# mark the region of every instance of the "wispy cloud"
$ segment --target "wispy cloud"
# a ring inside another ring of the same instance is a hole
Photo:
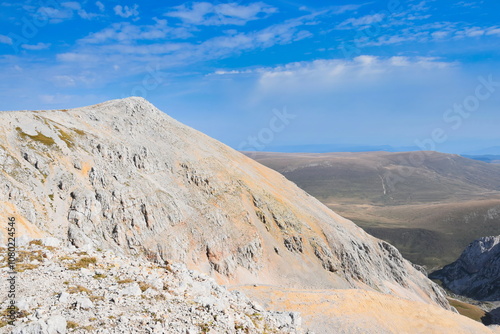
[[[468,27],[458,30],[454,32],[454,38],[459,39],[470,37],[475,38],[473,37],[489,36],[493,36],[497,35],[500,36],[500,28],[497,26],[485,27],[471,26],[473,27]]]
[[[1,35],[0,33],[0,43],[5,44],[12,45],[13,42],[11,38],[5,35]]]
[[[42,50],[47,49],[52,45],[49,43],[45,43],[39,42],[39,43],[31,45],[29,44],[24,44],[21,46],[23,49],[30,50]]]
[[[126,6],[117,5],[113,8],[116,15],[117,15],[123,18],[136,17],[140,16],[139,15],[138,6],[139,5],[135,4],[132,7]]]
[[[337,27],[339,29],[351,28],[354,27],[367,26],[383,21],[386,16],[386,15],[381,13],[377,13],[375,14],[363,16],[359,18],[351,18],[347,19],[339,24]]]
[[[306,62],[296,62],[271,68],[266,68],[254,69],[255,73],[260,73],[262,79],[279,78],[303,77],[316,78],[322,77],[327,78],[350,76],[354,74],[381,73],[386,73],[402,67],[418,69],[426,69],[447,68],[457,66],[457,62],[447,62],[435,57],[408,57],[400,56],[384,57],[369,55],[363,55],[357,57],[352,60],[336,59],[325,59]]]
[[[312,36],[307,30],[301,30],[299,27],[305,24],[300,20],[293,20],[281,24],[276,24],[261,30],[247,33],[237,33],[232,35],[216,37],[208,40],[199,46],[199,51],[207,56],[213,54],[225,55],[240,51],[267,48],[276,45],[286,44]]]
[[[168,39],[187,38],[193,35],[184,28],[174,28],[167,25],[167,21],[154,18],[155,24],[151,25],[137,25],[127,22],[114,23],[109,27],[97,32],[93,33],[79,41],[80,43],[91,44],[122,42],[134,42],[144,40],[156,40],[170,38]]]
[[[189,63],[233,55],[244,51],[269,48],[275,45],[287,44],[310,37],[311,33],[305,29],[307,24],[315,16],[307,15],[296,19],[293,19],[258,30],[243,32],[235,30],[226,30],[215,36],[200,41],[195,39],[196,30],[189,30],[185,27],[175,27],[169,26],[167,20],[153,19],[157,22],[153,25],[139,25],[127,22],[115,23],[100,31],[93,33],[79,41],[79,46],[76,50],[59,55],[58,59],[66,62],[81,61],[85,55],[89,55],[89,61],[97,54],[94,45],[100,45],[98,52],[103,55],[113,55],[115,59],[121,57],[123,62],[136,60],[124,58],[132,54],[154,56],[170,56],[162,61],[166,64],[174,62],[178,64],[179,60]],[[157,57],[155,61],[160,61]]]
[[[459,66],[457,62],[444,61],[436,57],[409,57],[401,56],[383,57],[368,55],[362,55],[351,60],[337,59],[324,59],[302,62],[294,62],[279,66],[236,70],[216,70],[213,75],[246,75],[251,74],[258,75],[260,84],[263,89],[282,90],[293,85],[297,90],[304,89],[310,85],[310,89],[331,89],[330,84],[355,81],[371,81],[370,77],[383,77],[397,72],[414,73],[425,71],[441,70]]]
[[[165,13],[166,16],[177,18],[186,24],[201,25],[243,25],[250,21],[266,17],[277,12],[277,8],[271,6],[261,2],[252,3],[247,5],[242,5],[235,3],[214,4],[207,2],[196,2],[189,5],[184,4],[175,8],[175,10]]]
[[[494,27],[492,27],[486,31],[486,35],[495,35],[500,36],[500,28],[496,26]]]
[[[342,14],[348,12],[355,11],[364,6],[368,4],[369,3],[365,3],[363,4],[350,4],[346,5],[334,6],[332,9],[332,13],[337,14]]]
[[[483,1],[460,1],[455,4],[455,6],[463,7],[474,8],[480,8],[480,5],[485,2]]]
[[[100,12],[106,11],[105,10],[105,6],[101,1],[97,1],[95,4],[98,8]]]
[[[35,15],[40,18],[47,19],[51,23],[60,23],[74,18],[75,14],[79,17],[83,19],[89,20],[99,16],[99,14],[91,13],[82,8],[82,5],[78,2],[70,1],[68,2],[56,3],[56,5],[51,7],[48,4],[37,9]]]

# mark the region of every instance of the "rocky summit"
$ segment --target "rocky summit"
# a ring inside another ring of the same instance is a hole
[[[127,279],[127,272],[108,272],[110,264],[95,253],[102,251],[149,265],[175,266],[179,263],[196,272],[205,273],[227,287],[266,286],[287,289],[360,289],[437,307],[447,313],[451,309],[443,291],[410,263],[392,246],[367,234],[350,221],[339,216],[279,174],[209,137],[176,121],[141,98],[128,98],[71,110],[13,111],[0,113],[0,187],[0,219],[7,224],[9,217],[15,218],[18,236],[40,240],[56,236],[65,248],[61,252],[74,252],[70,260],[79,264],[78,254],[93,254],[90,268],[97,269],[89,273],[83,270],[80,275],[105,276],[101,286],[110,294],[81,293],[67,298],[77,308],[84,309],[103,302],[103,310],[110,303],[122,303],[123,299],[113,297],[116,289],[139,293],[141,282],[153,285],[138,269],[129,269],[138,275]],[[44,270],[48,276],[35,272],[33,285],[65,276],[64,256],[47,268],[26,266],[25,270]],[[54,323],[63,323],[60,318],[55,319],[57,307],[49,307],[48,314],[41,313],[30,320],[45,328]],[[201,314],[180,326],[188,329],[194,326],[199,333],[203,332],[198,325],[206,318]],[[67,283],[73,287],[98,288],[85,286],[76,278],[67,277]],[[125,287],[115,285],[111,277],[132,281]],[[231,313],[235,320],[238,314],[256,311],[242,307]],[[269,315],[268,326],[280,329],[280,322]],[[243,333],[243,329],[234,326],[226,332]],[[80,324],[93,326],[91,319],[82,319]],[[289,329],[294,330],[295,318],[291,315]],[[161,331],[169,332],[168,326],[160,324]],[[72,292],[59,289],[53,295]],[[156,326],[156,321],[149,321],[146,326]],[[232,297],[228,296],[226,305],[231,305]],[[3,228],[3,244],[7,237]],[[56,302],[47,297],[47,303]]]
[[[467,247],[456,261],[431,274],[431,278],[441,280],[444,286],[457,294],[463,295],[477,300],[486,301],[500,301],[500,236],[491,236],[476,240]]]

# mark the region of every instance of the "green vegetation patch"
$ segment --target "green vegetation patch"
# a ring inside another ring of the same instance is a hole
[[[485,317],[486,313],[485,311],[478,307],[458,300],[450,298],[448,298],[448,300],[451,306],[455,307],[460,314],[476,321],[481,322],[482,322],[482,318]]]
[[[75,329],[79,327],[79,324],[75,322],[70,320],[71,321],[67,321],[67,328],[70,329]]]
[[[0,312],[0,328],[6,326],[11,320],[10,315],[12,311],[13,313],[15,318],[18,319],[23,318],[28,316],[29,314],[28,312],[23,310],[19,310],[17,306],[13,306],[15,307],[11,310],[7,308],[6,308]]]
[[[73,128],[72,131],[73,131],[77,134],[81,136],[85,136],[86,132],[85,134],[85,131],[79,129]]]
[[[66,143],[67,147],[70,148],[74,147],[73,137],[70,134],[59,128],[58,127],[59,133],[59,138]]]
[[[126,284],[135,282],[135,281],[129,278],[125,279],[122,279],[117,281],[118,284]]]
[[[92,277],[95,279],[102,279],[107,278],[107,275],[103,274],[96,274]]]
[[[81,293],[85,293],[88,295],[92,294],[90,293],[92,292],[88,289],[80,285],[76,285],[78,286],[73,286],[68,288],[68,293],[72,294]]]
[[[50,147],[51,146],[55,144],[55,142],[53,138],[45,136],[41,132],[37,131],[37,135],[30,135],[24,132],[23,131],[20,127],[16,127],[16,130],[22,139],[30,139],[34,141],[38,142]]]
[[[96,264],[97,260],[95,257],[84,257],[80,259],[75,263],[68,266],[69,271],[70,270],[77,270],[81,268],[87,268],[92,264]]]

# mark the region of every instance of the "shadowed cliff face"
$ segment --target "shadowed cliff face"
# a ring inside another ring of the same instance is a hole
[[[407,262],[393,246],[368,235],[351,222],[339,216],[280,175],[222,144],[172,119],[141,98],[129,98],[71,110],[0,112],[0,161],[2,165],[0,201],[2,220],[11,215],[17,218],[19,231],[34,236],[53,234],[79,247],[107,248],[127,254],[141,256],[150,260],[179,261],[212,275],[221,282],[237,284],[269,284],[300,288],[365,288],[450,308],[441,290]]]
[[[432,273],[430,277],[441,280],[444,286],[455,293],[479,300],[486,301],[500,301],[500,236],[483,237],[475,241],[470,244],[456,261],[446,266],[442,269]]]

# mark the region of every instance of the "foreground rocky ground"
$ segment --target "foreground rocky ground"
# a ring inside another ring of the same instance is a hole
[[[0,306],[2,311],[0,333],[87,333],[242,333],[303,333],[299,328],[301,320],[297,312],[268,312],[239,292],[232,292],[216,284],[212,278],[186,269],[185,265],[177,264],[159,266],[118,256],[110,251],[92,250],[83,251],[72,248],[59,247],[59,242],[54,237],[28,241],[23,239],[19,242],[26,245],[18,249],[19,261],[17,279],[17,319],[14,327],[7,324],[6,309],[8,305],[6,276],[8,271],[5,248],[0,248],[1,277]]]

